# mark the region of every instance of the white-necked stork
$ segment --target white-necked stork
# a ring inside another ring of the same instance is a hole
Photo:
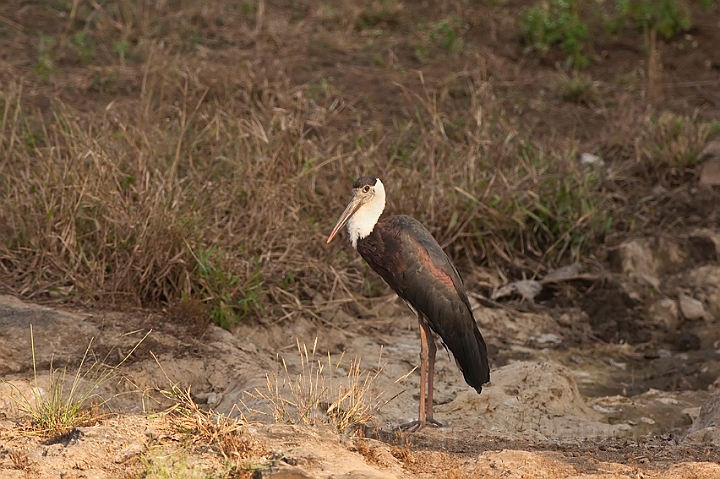
[[[346,223],[352,244],[374,271],[378,273],[419,317],[421,342],[420,399],[418,420],[401,427],[414,431],[428,424],[440,425],[433,417],[433,384],[436,349],[433,333],[437,334],[447,349],[451,352],[467,383],[480,393],[483,385],[489,381],[489,369],[486,345],[474,319],[463,283],[458,271],[428,230],[418,221],[410,216],[402,215],[380,218],[385,206],[386,195],[383,183],[377,177],[363,176],[353,183],[353,196],[327,240],[328,244]]]

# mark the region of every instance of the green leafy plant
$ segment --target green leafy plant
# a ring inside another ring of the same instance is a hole
[[[597,99],[597,93],[595,84],[590,77],[578,74],[576,74],[571,77],[565,76],[563,79],[561,86],[562,95],[565,100],[575,103],[589,105],[595,103]]]
[[[34,69],[42,79],[47,81],[54,68],[53,55],[53,48],[55,44],[55,40],[51,37],[41,32],[36,48],[38,53],[38,59]]]
[[[115,42],[113,46],[113,50],[118,54],[122,63],[124,62],[128,54],[129,44],[127,41],[123,40],[124,41],[119,41]]]
[[[670,38],[677,34],[690,29],[692,24],[689,8],[686,2],[682,0],[616,0],[615,5],[620,19],[629,21],[635,28],[646,29],[655,29],[666,38]]]
[[[93,44],[92,39],[83,32],[78,32],[70,39],[70,43],[75,51],[77,56],[79,60],[86,61],[92,59],[95,53],[95,49]]]
[[[262,312],[263,308],[259,297],[261,288],[263,283],[260,279],[260,270],[256,267],[254,272],[243,286],[239,282],[239,276],[225,270],[222,265],[227,264],[218,249],[214,246],[204,250],[200,250],[195,253],[196,265],[195,272],[199,279],[197,287],[204,301],[211,305],[211,320],[220,327],[227,328],[236,324],[253,311]]]
[[[581,68],[587,65],[589,61],[584,52],[586,42],[588,38],[588,26],[580,17],[578,13],[578,2],[574,0],[546,0],[525,10],[520,18],[520,37],[527,46],[527,51],[535,51],[544,56],[553,46],[557,45],[566,56],[568,65],[572,67]]]
[[[463,40],[458,31],[458,21],[457,17],[450,17],[437,23],[430,34],[430,40],[439,45],[448,53],[456,53],[462,50]]]

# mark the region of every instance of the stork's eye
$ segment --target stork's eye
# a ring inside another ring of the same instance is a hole
[[[369,193],[370,188],[367,184],[365,187],[364,185],[363,192],[367,193],[368,191]]]

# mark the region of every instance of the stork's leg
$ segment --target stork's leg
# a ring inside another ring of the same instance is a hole
[[[417,420],[406,423],[399,426],[399,429],[410,432],[414,432],[418,431],[426,426],[426,396],[427,378],[428,348],[428,339],[422,320],[420,320],[420,337],[421,341],[420,364],[419,412]]]
[[[430,424],[437,426],[442,426],[442,424],[433,419],[433,402],[434,380],[434,368],[437,348],[429,326],[421,322],[421,328],[425,333],[427,348],[428,362],[426,374],[427,374],[427,384],[426,407],[425,421]],[[422,414],[419,418],[423,418]]]
[[[437,426],[441,426],[441,424],[433,419],[432,391],[433,385],[434,365],[436,349],[431,329],[425,324],[423,320],[420,320],[420,336],[421,342],[420,363],[420,374],[419,409],[418,420],[400,426],[400,429],[412,432],[418,431],[429,424]]]
[[[418,422],[420,423],[420,427],[423,427],[425,422],[427,411],[426,407],[427,387],[428,382],[427,375],[429,352],[428,340],[433,338],[428,338],[428,332],[421,319],[420,324],[420,332],[421,346],[420,359],[421,363],[420,376],[419,407]]]

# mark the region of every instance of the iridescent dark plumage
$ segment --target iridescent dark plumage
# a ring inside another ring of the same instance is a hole
[[[448,350],[452,353],[468,384],[481,393],[483,384],[489,382],[489,370],[486,345],[473,317],[460,275],[428,230],[414,218],[402,215],[379,219],[385,204],[385,192],[383,183],[377,178],[364,176],[353,183],[353,196],[328,239],[328,244],[341,228],[347,224],[351,242],[365,260],[411,308],[418,316],[421,328],[421,359],[420,412],[418,421],[412,423],[412,427],[421,427],[428,423],[438,424],[433,418],[432,406],[435,347],[433,333],[438,335]]]
[[[466,382],[480,393],[483,385],[490,379],[486,345],[476,325],[462,281],[455,267],[426,228],[412,217],[400,215],[381,219],[368,236],[357,241],[357,250],[366,261],[388,284],[420,317],[441,340],[453,355],[464,376]]]

